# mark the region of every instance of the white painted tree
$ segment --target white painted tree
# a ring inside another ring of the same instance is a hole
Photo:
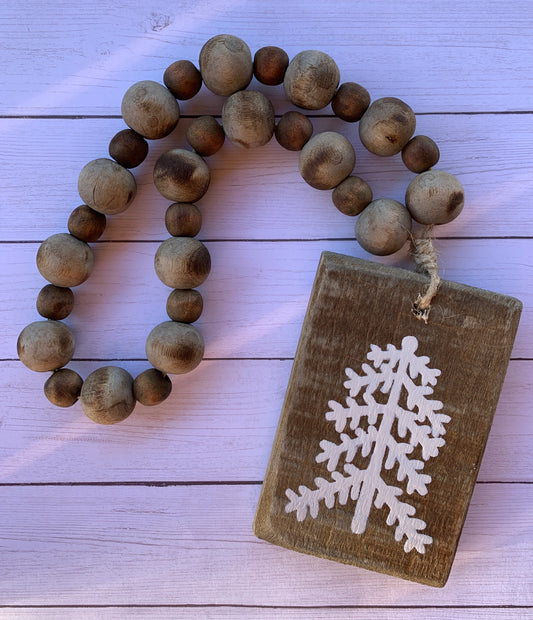
[[[350,499],[356,502],[351,530],[355,535],[365,532],[372,504],[378,509],[386,505],[389,509],[387,524],[393,527],[396,523],[395,538],[399,543],[405,536],[404,552],[415,549],[421,554],[433,540],[431,536],[421,533],[427,525],[423,520],[415,517],[416,508],[398,498],[403,495],[403,488],[388,484],[383,480],[382,470],[390,470],[397,464],[397,479],[399,483],[407,479],[406,488],[407,494],[425,495],[432,476],[422,473],[425,461],[436,456],[444,444],[445,424],[451,420],[449,416],[438,412],[443,406],[441,401],[429,399],[441,370],[427,367],[430,361],[427,356],[415,356],[419,341],[413,335],[403,338],[401,348],[388,344],[385,351],[373,344],[367,357],[374,365],[362,364],[362,376],[348,367],[345,372],[349,378],[343,385],[350,391],[345,406],[333,400],[328,403],[331,408],[326,414],[326,419],[333,422],[340,439],[339,444],[324,440],[319,443],[322,450],[315,458],[318,463],[325,462],[332,479],[315,478],[316,489],[300,486],[297,493],[288,488],[286,492],[289,501],[285,509],[287,513],[296,512],[297,521],[302,521],[308,514],[315,519],[319,512],[319,503],[323,500],[327,508],[332,508],[337,498],[342,506]],[[367,469],[360,469],[352,463],[359,449],[362,457],[369,457]],[[376,402],[374,395],[378,389],[389,396],[384,404]],[[417,446],[421,447],[422,461],[408,457]],[[402,390],[405,390],[407,409],[400,406]],[[368,425],[365,429],[360,425],[362,418],[366,418]],[[397,440],[392,431],[396,420],[396,436],[406,441]],[[353,431],[353,436],[344,432],[347,426]],[[344,458],[343,473],[337,467]],[[362,397],[363,405],[355,401],[358,396]]]

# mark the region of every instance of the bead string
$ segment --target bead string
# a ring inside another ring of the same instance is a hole
[[[164,85],[151,81],[140,81],[128,89],[122,101],[121,113],[128,128],[118,132],[109,143],[109,156],[90,161],[79,174],[78,191],[85,204],[73,210],[68,221],[68,233],[58,233],[43,241],[37,253],[37,267],[49,283],[39,293],[36,310],[47,320],[31,323],[20,333],[16,347],[21,361],[33,371],[53,371],[43,387],[49,401],[65,408],[80,399],[85,414],[97,423],[112,424],[129,417],[137,401],[147,406],[161,403],[173,389],[168,374],[182,374],[193,370],[203,358],[204,340],[193,324],[202,314],[203,300],[197,289],[209,275],[211,264],[208,249],[194,237],[201,229],[201,213],[194,203],[207,192],[211,175],[204,158],[216,153],[227,139],[247,149],[268,143],[274,133],[281,147],[299,152],[299,169],[304,180],[314,188],[332,190],[332,202],[344,215],[357,216],[354,236],[364,249],[379,256],[398,251],[411,236],[415,262],[431,277],[428,290],[415,301],[413,313],[427,323],[430,305],[440,282],[430,231],[434,225],[450,222],[462,211],[465,192],[456,177],[433,168],[440,156],[438,147],[428,136],[414,136],[416,121],[413,110],[399,99],[387,97],[372,102],[367,90],[351,81],[339,85],[340,71],[331,57],[316,50],[300,52],[290,61],[285,51],[273,46],[258,49],[253,59],[246,43],[233,35],[217,35],[204,44],[199,57],[200,71],[186,59],[172,63],[163,74]],[[178,100],[188,100],[197,94],[203,84],[215,94],[227,97],[222,110],[222,127],[211,115],[194,119],[185,136],[193,150],[173,149],[160,156],[154,167],[154,185],[165,198],[173,201],[165,213],[165,225],[171,237],[160,244],[153,263],[160,280],[172,289],[167,301],[168,321],[155,326],[146,339],[146,355],[152,366],[133,379],[127,371],[115,366],[100,367],[84,380],[66,365],[74,354],[74,335],[62,321],[70,314],[75,300],[71,288],[85,282],[93,268],[93,255],[88,243],[95,241],[105,232],[106,216],[124,212],[136,195],[136,181],[129,169],[139,166],[148,155],[148,141],[165,137],[175,129],[180,116]],[[253,76],[264,85],[283,85],[290,103],[307,110],[318,110],[330,104],[336,116],[348,122],[359,122],[359,134],[364,147],[380,157],[400,153],[405,166],[417,175],[407,188],[405,205],[393,199],[373,199],[371,187],[361,178],[351,174],[355,164],[354,146],[342,135],[331,131],[315,134],[310,119],[296,110],[285,113],[276,125],[273,104],[259,91],[246,90]],[[411,234],[412,218],[428,227],[422,237],[416,240]]]

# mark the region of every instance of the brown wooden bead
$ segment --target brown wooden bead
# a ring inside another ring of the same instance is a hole
[[[217,95],[228,96],[247,87],[253,77],[253,65],[252,56],[249,48],[243,40],[233,35],[222,34],[212,38],[205,43],[200,52],[199,63],[201,75],[207,88]]]
[[[202,157],[214,155],[223,145],[225,140],[225,135],[224,130],[214,117],[210,116],[201,116],[193,121],[187,130],[186,135],[186,139],[193,149]]]
[[[117,163],[126,168],[134,168],[140,165],[145,159],[148,154],[149,149],[148,144],[144,138],[132,129],[125,129],[118,132],[111,140],[109,146],[109,154]]]
[[[202,222],[202,218],[200,210],[193,203],[184,203],[178,202],[170,205],[165,214],[165,223],[168,233],[174,237],[193,237],[197,235],[201,228]]]
[[[355,152],[350,142],[343,136],[335,132],[322,132],[312,137],[302,149],[299,159],[299,167],[301,175],[308,184],[317,189],[332,189],[347,177],[353,169],[355,164]]]
[[[136,195],[136,182],[131,172],[114,161],[106,158],[100,158],[87,163],[81,171],[78,180],[78,192],[83,201],[89,206],[95,210],[106,215],[115,215],[126,210]]]
[[[76,286],[84,282],[90,275],[93,269],[94,261],[92,250],[86,243],[67,233],[59,233],[48,237],[40,246],[36,258],[37,267],[42,276],[51,283],[59,287],[69,287]]]
[[[202,85],[202,77],[200,73],[193,63],[187,60],[180,60],[171,64],[164,72],[163,80],[165,85],[176,98],[180,100],[188,100],[195,96],[199,91]]]
[[[288,99],[295,105],[305,109],[315,110],[323,108],[331,102],[340,79],[340,72],[334,60],[328,55],[322,52],[314,50],[307,50],[299,53],[292,59],[286,71],[283,86]]]
[[[83,381],[80,375],[71,369],[63,368],[53,373],[47,380],[44,385],[44,392],[47,399],[53,404],[60,407],[70,407],[77,401],[80,395]]]
[[[100,238],[104,231],[106,226],[106,216],[100,212],[96,211],[87,205],[80,205],[71,212],[68,221],[68,229],[71,235],[87,243],[95,241]]]
[[[418,135],[411,139],[402,150],[402,159],[405,166],[411,171],[415,173],[421,173],[435,166],[439,160],[440,156],[440,152],[436,143],[429,137],[422,135]]]
[[[201,316],[203,309],[203,299],[201,294],[196,289],[175,289],[169,294],[166,305],[166,310],[170,319],[174,321],[186,323],[193,323]]]
[[[400,152],[414,133],[416,125],[416,119],[413,110],[405,103],[397,98],[386,97],[374,101],[364,114],[359,123],[359,134],[361,141],[367,150],[379,156],[391,156]]]
[[[182,374],[192,371],[202,360],[204,352],[204,342],[201,334],[193,325],[171,321],[166,321],[153,328],[146,341],[146,355],[151,364],[165,374]]]
[[[358,217],[355,228],[355,235],[358,242],[366,251],[376,255],[389,255],[401,249],[408,239],[412,224],[409,212],[404,205],[393,199],[379,199],[370,203]]]
[[[169,377],[165,375],[160,371],[154,368],[151,368],[144,371],[137,376],[133,383],[133,393],[136,400],[145,406],[151,406],[156,405],[164,401],[170,394],[172,390],[172,383]]]
[[[72,311],[74,304],[74,295],[71,288],[59,287],[52,284],[48,284],[42,288],[38,295],[36,302],[36,307],[39,314],[45,318],[56,320],[61,320],[67,317]]]
[[[355,216],[360,214],[363,210],[372,200],[373,196],[371,188],[364,180],[357,176],[350,176],[343,181],[333,190],[332,197],[333,202],[339,211],[348,216]]]
[[[126,92],[121,103],[121,111],[124,122],[132,129],[145,138],[152,140],[160,139],[170,134],[176,126],[180,117],[179,105],[172,93],[162,85],[149,79],[133,84]]]
[[[371,99],[367,90],[362,86],[353,82],[346,82],[341,85],[337,91],[331,103],[332,109],[335,115],[346,122],[355,122],[360,120],[370,104]]]
[[[300,112],[294,111],[289,111],[281,117],[275,129],[275,135],[278,142],[283,148],[292,151],[297,151],[301,150],[311,137],[313,132],[313,125],[309,118]]]
[[[75,348],[75,341],[71,330],[64,324],[59,321],[48,320],[33,322],[24,328],[18,337],[17,346],[17,352],[21,362],[31,370],[39,372],[52,371],[66,365],[72,358]]]
[[[254,56],[253,66],[256,79],[260,82],[267,85],[278,85],[282,83],[284,79],[285,73],[289,64],[289,58],[286,52],[281,48],[274,46],[267,46],[257,50]]]
[[[127,418],[133,412],[136,402],[133,393],[133,378],[126,370],[115,366],[107,366],[98,369],[90,374],[84,381],[81,391],[80,400],[83,411],[94,422],[107,425],[117,423]]]
[[[267,97],[259,91],[240,91],[230,96],[226,101],[222,110],[222,122],[225,134],[231,142],[241,147],[252,148],[264,145],[270,140],[274,132],[275,124],[275,115],[273,105]]]
[[[422,224],[445,224],[456,218],[462,210],[464,205],[464,189],[461,183],[455,176],[440,170],[428,170],[415,177],[408,186],[406,192],[406,205],[414,220]]]
[[[202,197],[208,189],[210,181],[210,171],[204,160],[195,153],[181,149],[174,149],[161,154],[154,167],[153,175],[155,188],[167,199],[179,202],[194,202]]]
[[[210,255],[205,245],[196,239],[189,237],[171,237],[161,243],[155,255],[154,264],[157,275],[164,284],[172,288],[184,289],[195,288],[204,282],[210,273],[211,263]]]

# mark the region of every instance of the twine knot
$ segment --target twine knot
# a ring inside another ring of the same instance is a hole
[[[430,282],[424,294],[419,294],[413,305],[412,312],[417,318],[427,324],[431,306],[431,302],[437,293],[440,283],[440,279],[438,271],[437,256],[435,248],[432,239],[433,225],[425,227],[420,236],[411,235],[411,252],[416,264],[416,271],[420,273],[424,273],[430,277]]]

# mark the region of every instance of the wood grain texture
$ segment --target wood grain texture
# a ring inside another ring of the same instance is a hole
[[[122,94],[138,79],[161,81],[164,70],[173,60],[186,59],[198,64],[199,49],[208,38],[218,33],[232,33],[246,40],[253,52],[265,45],[283,46],[291,58],[301,50],[318,48],[332,56],[340,67],[341,81],[352,80],[365,85],[373,99],[391,94],[407,100],[416,112],[499,111],[530,109],[533,86],[527,61],[532,52],[531,16],[527,0],[520,0],[510,8],[494,1],[458,5],[453,0],[420,4],[413,0],[403,3],[401,12],[387,0],[361,4],[345,0],[317,5],[299,0],[290,3],[274,0],[267,12],[261,3],[203,0],[196,2],[161,0],[155,3],[138,0],[108,2],[101,0],[83,8],[63,0],[50,5],[36,0],[26,3],[14,2],[3,8],[0,35],[0,67],[5,83],[2,98],[4,114],[117,114]],[[186,113],[204,114],[218,108],[220,102],[204,88],[197,97],[181,106]],[[261,87],[265,92],[281,95],[282,88]]]
[[[23,486],[1,488],[2,553],[0,557],[1,603],[33,605],[86,605],[181,604],[272,605],[318,607],[325,605],[413,605],[425,606],[446,605],[533,605],[533,576],[526,570],[532,551],[529,533],[533,524],[531,511],[524,508],[531,503],[532,485],[503,485],[479,485],[475,491],[448,586],[441,590],[293,552],[256,540],[251,527],[260,487],[218,486],[142,487],[142,494],[137,487],[93,486],[39,487]]]
[[[426,276],[324,251],[318,267],[254,523],[256,536],[287,548],[441,587],[446,584],[498,401],[521,312],[521,303],[515,299],[443,281],[426,325],[411,314],[414,301],[427,284]],[[374,371],[360,366],[372,358],[373,350],[386,351],[404,351],[397,360],[389,356],[374,362],[378,383],[363,383],[352,390],[344,381],[353,374],[374,376]],[[428,422],[427,431],[440,442],[440,449],[427,447],[420,434],[422,422]],[[425,378],[413,355],[439,376]],[[348,444],[368,434],[371,444]],[[324,441],[343,450],[327,453]],[[423,416],[408,422],[409,411]],[[433,414],[446,416],[442,422],[432,420]],[[415,395],[422,386],[424,397],[417,401]],[[407,449],[401,455],[395,451],[401,444]],[[410,534],[411,518],[419,520]],[[436,401],[430,411],[423,406]],[[394,543],[391,528],[397,525]],[[388,359],[392,374],[386,376]],[[420,484],[422,472],[428,484]],[[402,482],[407,478],[407,496]],[[350,483],[341,488],[339,480]]]

